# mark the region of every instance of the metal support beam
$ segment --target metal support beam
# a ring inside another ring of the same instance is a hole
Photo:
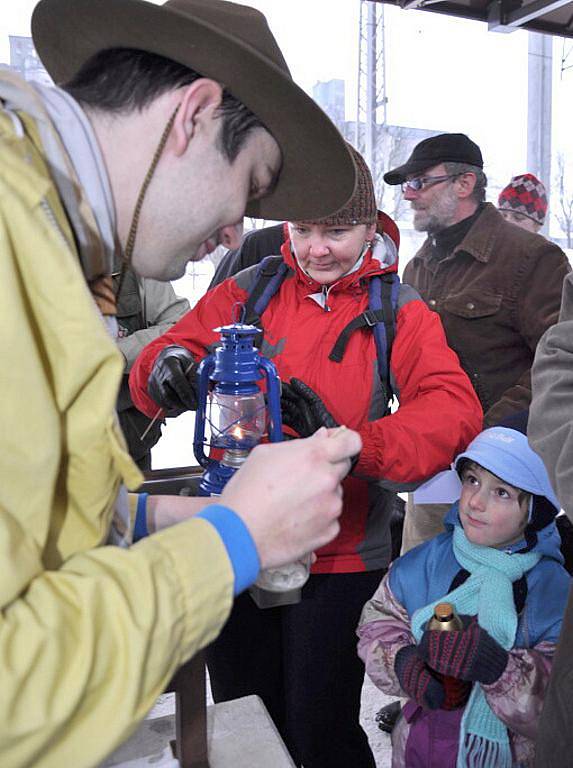
[[[384,44],[384,9],[382,4],[360,0],[358,80],[355,145],[363,154],[372,172],[375,184],[378,172],[377,143],[379,126],[386,123],[386,106]]]
[[[520,26],[533,21],[544,15],[560,9],[562,7],[570,4],[570,0],[534,0],[534,1],[515,10],[508,13],[506,23],[510,26]]]
[[[488,22],[490,31],[504,31],[508,32],[521,27],[565,6],[570,4],[571,0],[535,0],[516,9],[512,10],[506,10],[506,3],[502,0],[496,0],[489,6],[488,17]]]
[[[527,170],[537,176],[545,186],[548,198],[550,200],[551,176],[552,103],[552,40],[550,36],[529,32],[528,59],[528,120],[527,143]],[[542,232],[547,233],[549,222],[547,219]]]
[[[365,139],[365,155],[366,161],[370,168],[375,168],[376,162],[376,109],[377,73],[377,22],[376,15],[377,9],[375,3],[369,2],[367,9],[367,48],[366,57],[367,61],[366,74],[366,110]]]
[[[488,30],[492,32],[508,33],[514,31],[516,27],[511,27],[506,24],[505,21],[504,5],[503,0],[496,0],[490,4],[488,8]]]
[[[441,3],[444,0],[399,0],[399,4],[400,8],[404,10],[427,9],[429,6]]]
[[[400,0],[399,4],[401,8],[405,10],[418,9],[425,5],[425,0]]]

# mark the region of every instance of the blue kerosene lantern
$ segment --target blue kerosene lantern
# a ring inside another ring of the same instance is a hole
[[[198,369],[199,391],[194,440],[194,455],[205,471],[200,486],[200,496],[219,496],[229,480],[246,459],[249,453],[261,440],[268,424],[268,437],[271,443],[282,441],[282,425],[280,405],[280,381],[275,366],[267,359],[260,355],[254,346],[255,336],[261,331],[255,326],[237,323],[217,328],[221,335],[221,346],[202,361]],[[310,559],[310,555],[285,566],[263,570],[249,591],[258,607],[264,608],[295,603],[301,599],[301,588],[308,578]],[[216,459],[204,455],[206,425],[210,428],[210,447],[223,450],[222,458]],[[266,377],[267,400],[256,382]]]
[[[271,442],[282,441],[282,429],[280,405],[280,381],[275,366],[258,352],[254,345],[255,336],[261,331],[255,326],[236,323],[216,329],[221,335],[221,344],[214,353],[204,358],[198,369],[199,391],[194,440],[194,454],[200,465],[206,469],[200,485],[200,495],[213,496],[220,495],[227,482],[246,459],[249,453],[260,441],[268,427],[268,437]],[[220,460],[206,456],[204,451],[206,425],[210,430],[210,447],[224,450]],[[257,382],[266,377],[267,402]]]

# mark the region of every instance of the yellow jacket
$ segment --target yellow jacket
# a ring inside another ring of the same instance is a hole
[[[0,111],[0,304],[3,313],[0,340],[0,610],[0,767],[93,767],[127,737],[154,702],[178,666],[218,634],[232,603],[233,571],[223,544],[212,525],[204,520],[189,520],[126,549],[101,545],[106,540],[120,483],[136,488],[142,478],[126,452],[113,410],[124,365],[86,286],[69,227],[34,133],[33,122],[21,114],[24,135],[5,112]]]

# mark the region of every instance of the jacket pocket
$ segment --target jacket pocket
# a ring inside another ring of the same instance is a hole
[[[507,311],[504,311],[503,294],[474,289],[448,295],[443,301],[442,318],[449,344],[459,356],[462,367],[469,377],[485,412],[490,408],[494,401],[495,383],[499,377],[492,367],[491,358],[492,344],[497,344],[507,336],[506,326],[510,325]]]
[[[472,291],[448,296],[443,303],[443,309],[461,318],[468,319],[478,319],[488,317],[494,315],[500,310],[503,298],[502,294]]]

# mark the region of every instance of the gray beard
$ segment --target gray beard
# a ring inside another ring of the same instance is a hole
[[[455,216],[458,205],[458,200],[450,186],[440,198],[435,199],[430,207],[419,211],[413,209],[414,215],[414,227],[416,231],[425,232],[431,235],[439,232],[450,226],[455,220]]]

